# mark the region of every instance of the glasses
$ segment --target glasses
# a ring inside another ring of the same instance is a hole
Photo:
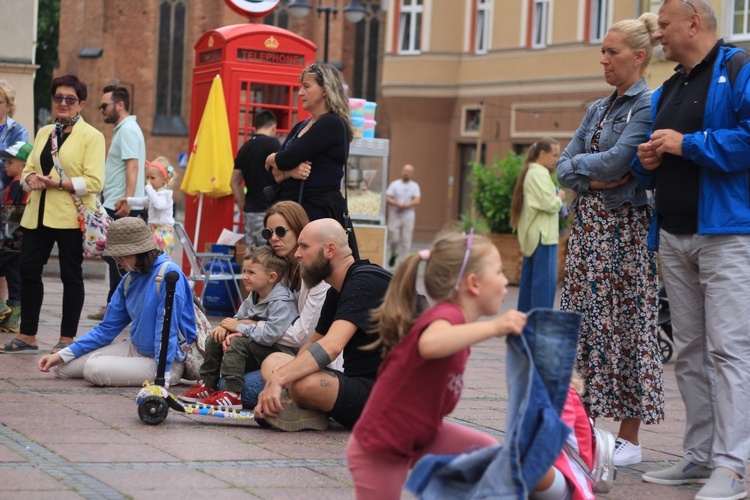
[[[320,80],[325,81],[325,80],[319,65],[316,63],[314,63],[310,65],[308,69],[316,73]]]
[[[697,11],[694,5],[687,0],[682,0],[683,2],[684,3],[688,5],[692,8],[693,12],[697,14]]]
[[[454,287],[457,292],[460,288],[460,284],[467,266],[470,254],[474,232],[474,228],[471,228],[469,233],[466,236],[466,248],[465,253],[462,264],[455,287]]]
[[[278,238],[283,238],[286,234],[286,232],[291,229],[283,226],[277,226],[275,229],[265,228],[261,231],[261,236],[267,241],[271,239],[274,233],[275,233]]]
[[[56,94],[52,96],[52,100],[54,103],[61,104],[64,100],[66,104],[70,106],[71,106],[75,104],[80,100],[76,97],[72,96],[65,96]]]
[[[112,103],[103,103],[97,108],[101,111],[105,111],[110,105],[114,105],[117,103],[113,102],[110,102]]]

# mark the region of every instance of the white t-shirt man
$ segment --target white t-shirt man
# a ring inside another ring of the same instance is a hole
[[[402,177],[390,183],[386,191],[386,199],[389,207],[388,222],[388,238],[391,254],[389,266],[394,267],[398,259],[406,256],[409,252],[411,247],[415,220],[415,206],[421,202],[421,193],[419,185],[412,179],[414,171],[413,165],[406,164],[402,170]]]

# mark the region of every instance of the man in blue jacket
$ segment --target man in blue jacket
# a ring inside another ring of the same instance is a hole
[[[747,404],[750,399],[750,309],[750,123],[750,88],[750,55],[717,39],[717,15],[707,0],[665,0],[659,11],[659,27],[653,38],[662,42],[666,58],[678,63],[675,73],[652,98],[653,129],[649,142],[640,145],[633,170],[645,187],[655,190],[662,271],[669,298],[678,359],[675,371],[687,414],[683,458],[670,468],[644,474],[643,481],[660,484],[705,483],[695,499],[740,499],[747,495],[744,477],[750,444]]]

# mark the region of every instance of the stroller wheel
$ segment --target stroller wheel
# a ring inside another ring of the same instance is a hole
[[[154,395],[150,395],[145,397],[138,407],[138,412],[139,416],[144,423],[151,425],[157,425],[163,422],[167,417],[169,409],[167,402],[164,398]]]
[[[673,355],[674,348],[672,344],[666,337],[667,336],[662,334],[664,333],[659,326],[659,333],[658,342],[659,350],[661,354],[663,365],[669,362]]]

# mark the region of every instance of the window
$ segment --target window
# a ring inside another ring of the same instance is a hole
[[[549,6],[550,0],[533,0],[532,34],[531,45],[532,48],[542,48],[546,47],[548,26]]]
[[[421,35],[423,7],[423,0],[400,0],[399,51],[400,54],[418,54],[421,50]]]
[[[476,8],[477,8],[476,16],[475,37],[474,43],[475,53],[479,53],[482,54],[488,51],[489,40],[490,14],[491,0],[477,0]]]
[[[750,39],[750,0],[734,0],[733,16],[732,23],[732,40],[743,39]]]
[[[609,0],[590,0],[590,14],[589,37],[589,42],[601,42],[606,32],[608,26],[609,6]]]
[[[164,0],[159,6],[158,59],[156,93],[156,111],[152,134],[157,135],[167,135],[188,136],[187,127],[182,117],[183,91],[184,77],[186,8],[183,1],[177,0]]]
[[[380,48],[380,23],[384,14],[381,10],[379,1],[371,1],[363,4],[366,10],[364,19],[356,24],[355,31],[354,60],[354,68],[352,80],[352,88],[353,96],[363,98],[369,101],[377,101],[377,84],[378,66],[381,55],[379,52]]]
[[[281,0],[275,9],[264,17],[262,22],[267,25],[270,25],[285,29],[289,29],[290,20],[287,8],[290,0]]]

